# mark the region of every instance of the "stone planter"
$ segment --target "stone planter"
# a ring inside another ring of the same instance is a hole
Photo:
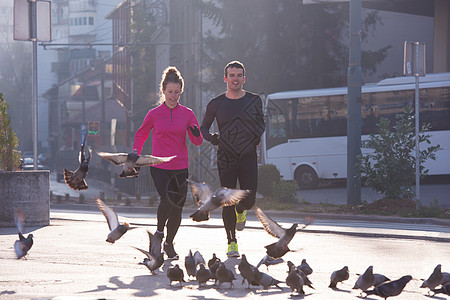
[[[0,227],[12,227],[16,226],[14,220],[14,208],[22,209],[25,214],[25,226],[44,226],[50,224],[49,177],[50,171],[46,170],[34,170],[32,171],[0,172]]]

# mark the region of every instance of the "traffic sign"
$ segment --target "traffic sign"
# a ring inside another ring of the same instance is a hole
[[[100,122],[96,121],[89,121],[88,124],[88,135],[93,136],[99,136],[100,134]]]

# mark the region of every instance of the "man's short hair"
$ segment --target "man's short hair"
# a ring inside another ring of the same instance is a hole
[[[227,72],[229,68],[238,68],[243,70],[243,74],[245,77],[245,68],[243,64],[241,62],[237,61],[232,61],[227,64],[224,69],[224,76],[227,77]]]

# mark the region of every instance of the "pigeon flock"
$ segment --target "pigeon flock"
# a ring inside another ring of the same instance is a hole
[[[234,280],[242,280],[242,286],[247,281],[247,288],[264,289],[276,288],[282,291],[290,291],[293,296],[307,296],[305,289],[312,294],[316,288],[308,277],[313,273],[313,269],[304,258],[298,266],[291,261],[286,261],[286,278],[275,278],[269,274],[269,266],[285,262],[281,257],[289,251],[288,244],[295,235],[297,224],[292,225],[293,232],[283,228],[259,208],[255,206],[255,211],[265,230],[279,240],[273,244],[277,249],[271,257],[271,247],[265,246],[267,253],[256,266],[252,265],[245,254],[241,254],[241,259],[237,261],[236,269],[230,268],[214,253],[207,263],[199,251],[194,252],[190,249],[184,260],[184,270],[177,264],[168,268],[166,274],[170,287],[173,282],[177,282],[181,288],[185,282],[197,281],[199,287],[208,287],[208,282],[213,281],[213,286],[220,289],[223,284],[229,284],[230,289],[234,287]],[[393,280],[382,274],[374,273],[374,266],[368,266],[364,273],[359,275],[353,286],[354,290],[360,290],[360,297],[364,298],[370,295],[375,295],[385,299],[401,294],[405,287],[413,278],[409,274]],[[132,247],[146,256],[140,264],[148,268],[152,275],[157,275],[164,263],[164,255],[161,245],[163,236],[147,231],[149,242],[148,250]],[[450,273],[442,272],[442,267],[440,263],[434,269],[430,276],[422,282],[421,288],[427,288],[428,296],[433,297],[438,294],[450,295]],[[127,223],[121,224],[116,213],[100,199],[96,199],[99,209],[106,218],[110,231],[107,237],[106,241],[113,244],[118,240],[129,230],[138,227],[132,227]],[[33,233],[24,238],[23,227],[25,220],[25,216],[22,210],[16,210],[14,214],[18,231],[19,238],[13,246],[18,259],[26,258],[33,244]],[[350,271],[348,265],[331,273],[328,287],[337,291],[343,291],[337,286],[350,278]],[[267,272],[263,272],[258,268],[262,265],[266,265]]]
[[[173,282],[178,282],[181,288],[185,282],[185,271],[189,281],[193,280],[198,282],[199,287],[206,287],[209,281],[214,281],[214,286],[220,289],[222,284],[229,284],[229,289],[233,288],[233,280],[242,280],[242,285],[247,281],[247,289],[253,288],[267,290],[273,287],[282,291],[286,290],[303,297],[307,295],[304,288],[316,290],[309,277],[314,271],[304,258],[298,266],[291,261],[287,261],[286,278],[275,278],[269,274],[269,266],[284,263],[283,256],[290,251],[289,244],[297,232],[302,230],[314,221],[310,216],[301,229],[297,223],[286,229],[281,226],[258,207],[254,207],[255,213],[267,233],[278,240],[265,246],[266,254],[256,266],[250,264],[246,255],[242,254],[236,269],[228,268],[224,262],[214,254],[207,263],[199,251],[194,252],[190,249],[184,260],[184,270],[177,264],[168,268],[166,274],[170,287]],[[190,216],[193,221],[199,222],[208,220],[211,211],[221,207],[235,205],[248,194],[249,190],[243,190],[220,188],[213,192],[208,184],[188,180],[195,201],[199,207],[196,212]],[[409,275],[393,280],[381,274],[374,273],[373,266],[368,266],[362,275],[360,273],[352,289],[360,291],[360,297],[364,298],[370,295],[375,295],[385,299],[401,294],[405,287],[414,278]],[[123,169],[119,177],[138,177],[140,166],[153,165],[169,161],[175,157],[154,157],[150,155],[140,156],[134,151],[130,153],[97,153],[102,157],[118,165],[123,165]],[[140,264],[148,268],[152,275],[156,275],[158,270],[164,265],[164,254],[161,247],[163,236],[147,231],[149,240],[149,246],[148,250],[132,247],[146,256]],[[110,231],[105,241],[113,244],[118,240],[128,231],[138,227],[132,227],[126,222],[120,223],[118,215],[106,204],[100,199],[95,199],[99,209],[106,219]],[[438,294],[450,295],[450,273],[442,271],[442,267],[439,263],[427,279],[423,279],[420,288],[426,288],[429,297],[433,297]],[[85,156],[85,139],[79,153],[80,168],[72,172],[64,169],[64,177],[66,182],[72,189],[79,190],[88,188],[84,178],[87,174],[91,151]],[[14,213],[19,239],[13,244],[17,259],[26,258],[33,245],[33,233],[25,237],[23,233],[25,220],[23,211],[16,209]],[[343,291],[337,287],[350,278],[350,271],[348,266],[344,266],[340,269],[331,272],[328,288],[338,291]],[[266,266],[266,273],[260,270],[261,264]]]

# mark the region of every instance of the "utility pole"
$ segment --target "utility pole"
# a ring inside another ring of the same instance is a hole
[[[356,169],[358,156],[361,154],[361,99],[362,101],[361,90],[362,75],[361,68],[361,0],[350,0],[350,38],[348,76],[347,122],[347,204],[354,206],[361,203],[361,181]]]
[[[37,110],[37,45],[37,41],[51,41],[51,5],[50,1],[36,0],[14,0],[13,25],[14,40],[31,41],[33,50],[32,57],[32,118],[33,148],[34,170],[37,170],[37,159],[38,125],[37,119],[38,115]]]

